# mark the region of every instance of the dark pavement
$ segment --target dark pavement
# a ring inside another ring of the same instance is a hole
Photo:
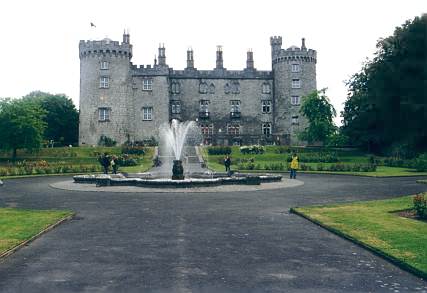
[[[49,183],[70,179],[63,177],[52,177],[6,180],[0,190],[0,206],[40,209],[71,209],[77,213],[76,218],[61,225],[0,262],[0,292],[243,292],[427,292],[427,283],[346,240],[340,238],[296,215],[288,213],[290,207],[315,204],[385,198],[427,191],[427,185],[417,184],[415,178],[374,178],[326,175],[301,175],[297,177],[306,183],[302,186],[278,190],[267,190],[254,192],[205,193],[141,193],[80,192],[60,190],[49,187]]]

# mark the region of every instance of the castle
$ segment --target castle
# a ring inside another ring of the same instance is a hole
[[[222,47],[217,47],[216,56],[216,67],[212,70],[199,70],[195,67],[192,49],[187,51],[187,67],[183,70],[175,70],[167,65],[165,47],[161,45],[158,51],[158,60],[154,60],[154,65],[136,66],[131,63],[132,47],[129,34],[125,32],[121,43],[106,38],[100,41],[80,41],[79,46],[80,68],[80,104],[79,145],[98,145],[101,135],[111,138],[119,143],[143,141],[153,137],[158,140],[159,126],[174,119],[197,121],[205,144],[223,145],[240,144],[275,144],[296,145],[305,143],[298,140],[297,133],[307,127],[307,121],[299,112],[303,97],[316,89],[316,51],[306,48],[304,38],[300,47],[292,46],[287,49],[282,49],[282,38],[275,36],[270,38],[272,63],[272,71],[256,71],[252,50],[247,52],[246,68],[242,70],[228,70],[224,68]]]

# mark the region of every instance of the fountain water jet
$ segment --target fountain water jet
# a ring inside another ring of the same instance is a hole
[[[192,121],[181,122],[175,119],[173,119],[170,124],[165,124],[161,126],[160,131],[160,136],[164,139],[165,145],[167,152],[173,155],[174,161],[173,159],[172,178],[174,180],[184,180],[184,170],[182,164],[182,158],[184,146],[187,140],[188,135],[192,128],[197,127],[196,122]]]

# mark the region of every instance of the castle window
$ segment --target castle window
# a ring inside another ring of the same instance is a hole
[[[229,83],[226,83],[224,87],[224,90],[225,94],[229,94],[231,91],[231,89]]]
[[[292,79],[292,88],[301,88],[301,83],[300,79]]]
[[[232,135],[240,135],[240,125],[238,124],[227,124],[227,134]]]
[[[102,88],[109,88],[109,77],[107,76],[101,76],[100,79],[100,83],[99,87]]]
[[[109,62],[107,61],[102,61],[100,64],[100,68],[101,70],[105,70],[109,69]]]
[[[200,128],[202,135],[213,135],[213,124],[200,124]]]
[[[146,121],[150,121],[152,120],[153,108],[154,107],[144,107],[142,108],[143,112],[143,120]]]
[[[110,120],[110,113],[111,109],[109,108],[98,108],[98,111],[99,121],[106,122]]]
[[[263,94],[267,94],[271,93],[271,87],[269,83],[265,82],[264,84],[263,82],[262,88],[262,92]]]
[[[291,72],[300,72],[300,64],[292,64],[291,68]]]
[[[270,100],[265,100],[261,101],[262,103],[262,112],[263,114],[267,114],[271,113],[272,103],[272,101]]]
[[[215,92],[215,87],[213,83],[211,83],[209,87],[209,92],[210,94],[214,94]]]
[[[174,114],[180,114],[181,112],[181,105],[180,101],[178,101],[174,100],[176,101],[171,101],[171,113]]]
[[[179,94],[180,92],[180,83],[178,82],[174,82],[176,81],[172,82],[171,87],[171,92],[174,94]]]
[[[234,116],[237,116],[237,114],[240,118],[240,100],[231,100],[230,103],[231,108],[230,110],[232,118],[234,113]]]
[[[298,96],[291,96],[291,105],[300,105],[300,97]]]
[[[270,136],[272,132],[272,128],[271,123],[263,123],[262,126],[262,133],[266,136]]]
[[[291,121],[292,125],[298,125],[299,123],[299,117],[297,116],[292,116]]]
[[[239,94],[240,92],[240,85],[238,81],[234,81],[232,84],[231,91],[234,94]]]
[[[206,94],[208,90],[208,86],[206,82],[201,82],[199,85],[199,93]]]
[[[200,100],[199,103],[199,118],[209,118],[209,107],[210,101],[208,100]]]
[[[143,80],[143,90],[146,91],[151,91],[152,89],[152,85],[153,81],[152,78],[146,78],[144,79]]]

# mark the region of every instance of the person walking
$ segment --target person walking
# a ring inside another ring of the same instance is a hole
[[[224,160],[225,170],[226,171],[228,176],[232,175],[231,174],[231,159],[229,155],[228,154]]]
[[[296,174],[297,170],[299,167],[299,159],[296,153],[293,153],[291,162],[290,167],[290,179],[296,179]]]

